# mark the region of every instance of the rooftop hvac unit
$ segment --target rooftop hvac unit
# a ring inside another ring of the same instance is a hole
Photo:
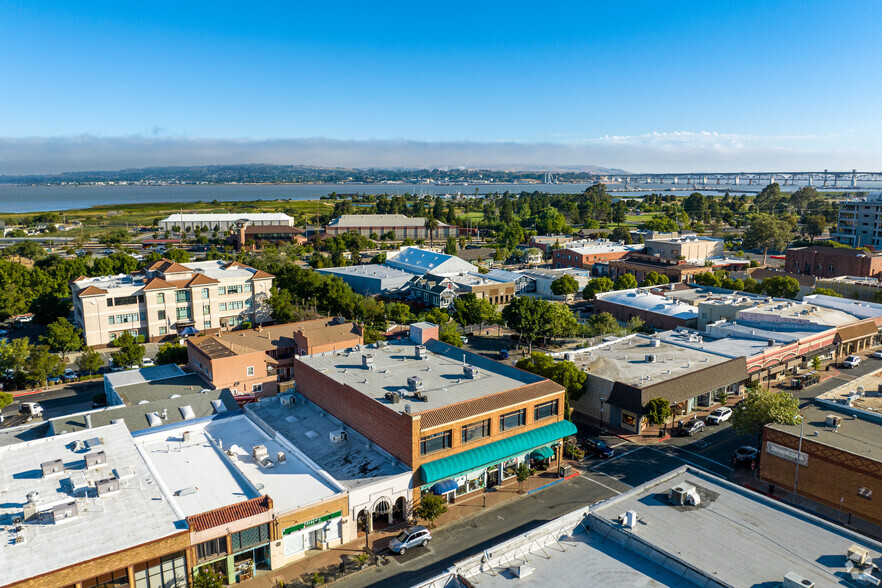
[[[182,432],[182,442],[186,443],[190,441],[191,439],[191,432],[189,431],[186,431]]]
[[[847,559],[859,566],[864,566],[870,560],[870,553],[867,549],[856,544],[852,544],[848,549],[847,554]]]
[[[395,404],[399,402],[400,402],[401,395],[399,393],[395,392],[386,392],[385,395],[386,400],[391,403]]]
[[[826,426],[831,427],[836,427],[840,426],[842,421],[842,417],[837,415],[827,415],[825,422]]]
[[[682,484],[681,485],[671,488],[669,492],[669,499],[673,504],[681,506],[698,506],[700,503],[700,498],[694,486]]]
[[[374,359],[373,354],[367,353],[362,355],[362,364],[364,368],[370,370],[374,369]]]
[[[463,365],[463,373],[465,377],[472,379],[477,379],[479,376],[479,370],[477,367],[470,365]]]
[[[260,466],[268,469],[273,467],[273,462],[269,458],[267,449],[265,445],[258,445],[252,447],[252,457]]]
[[[407,379],[408,388],[413,391],[419,390],[423,388],[423,383],[421,379],[415,376],[412,376]]]
[[[406,404],[405,407],[405,413],[410,414],[411,412],[411,406],[410,404]]]
[[[814,588],[815,584],[810,580],[805,578],[794,572],[788,572],[784,577],[782,585],[783,588]]]
[[[340,443],[345,442],[348,438],[347,432],[342,430],[334,431],[329,433],[329,438],[332,443]]]
[[[769,347],[773,347],[777,344],[776,343],[774,339],[768,339],[767,342],[767,346]]]
[[[645,362],[648,363],[655,363],[657,359],[657,356],[653,354],[649,354],[645,355]]]
[[[625,527],[631,529],[635,527],[638,519],[637,513],[633,509],[619,515],[618,519],[621,524]]]
[[[78,511],[76,502],[70,502],[68,503],[55,506],[51,509],[51,514],[54,522],[57,523],[67,520],[76,518],[78,515]]]
[[[661,343],[660,339],[654,338],[650,340],[650,346],[653,347],[660,347]]]
[[[91,468],[103,464],[107,464],[107,457],[104,451],[97,452],[92,452],[85,455],[85,463],[87,468]]]
[[[52,461],[42,463],[41,466],[42,476],[45,477],[49,476],[53,474],[59,473],[64,471],[64,465],[61,459],[57,459]]]
[[[428,358],[428,352],[427,348],[423,345],[417,345],[415,348],[415,359],[424,359]]]
[[[564,355],[564,359],[567,361],[571,361],[571,362],[575,360],[575,353],[571,352],[566,352]]]
[[[102,496],[109,493],[119,491],[120,487],[119,484],[119,480],[115,477],[104,479],[96,482],[96,488],[98,496]]]
[[[289,395],[285,395],[280,397],[280,401],[283,406],[293,405],[295,404],[295,400],[294,396]]]

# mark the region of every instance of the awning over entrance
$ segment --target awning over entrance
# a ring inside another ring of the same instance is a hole
[[[495,464],[513,455],[526,452],[538,446],[549,444],[567,436],[575,434],[577,430],[574,424],[568,421],[561,421],[479,447],[424,464],[420,468],[420,474],[423,484],[428,484],[447,478],[453,477],[464,472]]]
[[[457,482],[452,479],[447,479],[442,481],[435,484],[432,488],[432,493],[438,495],[443,495],[453,491],[457,490],[458,486]]]
[[[531,455],[532,459],[540,460],[547,459],[554,457],[554,450],[547,446],[543,446],[533,451]]]

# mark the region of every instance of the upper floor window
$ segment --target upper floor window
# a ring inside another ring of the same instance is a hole
[[[201,292],[202,294],[202,298],[205,299],[209,298],[209,288],[202,288]]]
[[[463,426],[461,433],[461,442],[464,444],[474,440],[480,439],[490,435],[490,419],[486,419],[481,421]]]
[[[158,304],[164,304],[165,302],[165,294],[163,293],[157,293],[156,298]]]
[[[420,441],[420,454],[424,455],[447,449],[451,447],[451,431],[447,430],[442,432],[422,437]]]
[[[534,408],[534,421],[545,419],[558,414],[558,401],[556,398],[555,400],[536,405]]]
[[[249,376],[253,376],[254,374],[254,367],[252,366],[248,366],[246,369],[247,375]]]
[[[505,431],[514,428],[522,426],[526,424],[526,409],[522,409],[520,410],[505,414],[500,416],[500,431]]]
[[[177,303],[190,302],[190,290],[177,290],[175,294]]]

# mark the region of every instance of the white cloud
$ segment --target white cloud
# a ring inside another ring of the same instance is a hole
[[[546,143],[498,142],[429,142],[402,140],[350,141],[318,138],[265,140],[229,139],[224,140],[157,136],[107,137],[84,136],[49,138],[0,138],[0,174],[54,173],[63,171],[108,170],[157,166],[254,163],[297,164],[336,167],[416,167],[563,168],[601,166],[639,172],[736,171],[790,171],[794,170],[872,168],[877,167],[880,153],[835,147],[839,142],[836,137],[807,135],[777,136],[740,135],[711,132],[677,131],[628,136],[607,136]]]

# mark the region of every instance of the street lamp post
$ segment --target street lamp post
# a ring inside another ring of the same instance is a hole
[[[800,435],[798,445],[798,449],[796,459],[796,467],[794,479],[793,496],[794,494],[794,502],[796,501],[797,493],[798,475],[800,462],[801,452],[801,447],[803,438],[804,424],[804,418],[801,414],[797,417],[800,421]]]
[[[603,426],[604,398],[600,397],[600,434],[602,435],[604,431]]]

